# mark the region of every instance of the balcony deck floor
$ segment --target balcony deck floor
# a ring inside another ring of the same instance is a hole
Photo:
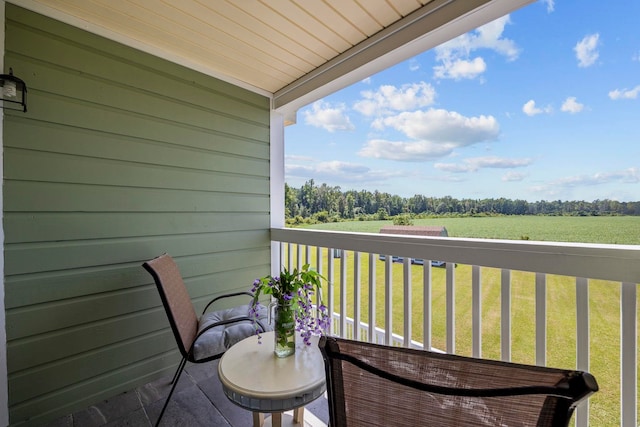
[[[217,375],[217,360],[202,364],[188,364],[161,422],[161,426],[168,427],[180,426],[185,427],[208,426],[233,427],[247,427],[252,425],[252,414],[229,401],[222,391],[222,387]],[[140,427],[154,426],[169,391],[171,377],[165,377],[114,397],[90,407],[62,417],[46,425],[46,427],[96,427],[100,426],[117,427]],[[328,410],[326,398],[322,397],[305,407],[312,415],[305,415],[305,422],[314,418],[326,426],[328,422]]]

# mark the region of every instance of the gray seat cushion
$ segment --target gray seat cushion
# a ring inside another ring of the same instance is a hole
[[[230,347],[236,343],[256,333],[253,322],[249,321],[222,325],[211,328],[198,338],[194,346],[194,356],[195,360],[199,360],[223,353]],[[237,307],[205,313],[201,318],[199,322],[198,333],[210,325],[221,321],[241,317],[247,317],[249,314],[249,305],[242,305]],[[267,330],[273,330],[267,322],[267,312],[266,307],[261,306],[259,312],[259,319]]]

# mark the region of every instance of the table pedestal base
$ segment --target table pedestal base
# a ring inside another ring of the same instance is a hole
[[[304,408],[298,408],[297,410],[289,411],[279,414],[271,414],[266,417],[262,414],[254,412],[253,415],[253,427],[326,427],[326,425],[309,411],[304,412]],[[300,413],[298,418],[295,416],[298,409]]]

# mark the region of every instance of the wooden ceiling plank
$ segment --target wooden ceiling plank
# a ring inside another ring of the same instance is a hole
[[[225,30],[225,25],[209,25],[201,19],[195,19],[181,10],[176,10],[171,14],[182,16],[182,24],[175,22],[171,24],[171,28],[165,27],[164,31],[171,37],[182,40],[187,44],[199,47],[219,63],[221,53],[226,52],[227,57],[231,56],[235,62],[242,64],[246,67],[253,68],[259,72],[275,75],[280,74],[283,79],[301,75],[316,67],[312,64],[303,61],[291,54],[275,47],[269,51],[258,47],[262,45],[262,40],[257,41],[240,40],[228,34]],[[197,28],[197,32],[183,27],[189,22],[193,28]],[[194,35],[189,38],[183,38],[185,30]],[[180,31],[176,31],[178,25],[181,25]],[[136,0],[140,1],[148,1],[155,2],[155,0]],[[163,40],[169,40],[166,35]],[[198,12],[205,13],[200,10]]]
[[[301,30],[295,31],[297,27],[269,9],[264,7],[261,3],[237,2],[221,1],[216,2],[216,12],[222,14],[235,24],[237,28],[234,34],[237,38],[255,44],[255,35],[265,41],[259,44],[264,51],[269,52],[279,49],[288,52],[312,66],[318,66],[328,59],[319,54],[310,46],[297,39],[295,35],[307,35],[309,42],[313,41],[308,35]],[[261,6],[261,10],[267,9],[268,17],[264,17],[245,6],[250,4]],[[276,24],[277,21],[285,21],[280,25]]]
[[[266,73],[285,81],[305,73],[314,68],[313,64],[309,64],[289,56],[290,62],[277,58],[273,52],[265,52],[231,37],[218,29],[200,21],[194,20],[180,10],[159,3],[155,0],[137,0],[134,6],[123,0],[94,0],[90,3],[82,0],[44,0],[41,2],[49,2],[54,8],[57,3],[65,3],[68,10],[77,17],[97,24],[133,38],[138,41],[150,45],[170,49],[183,55],[188,51],[202,58],[209,57],[204,64],[214,69],[221,69],[223,56],[233,62],[260,72]],[[144,5],[158,7],[155,12],[148,10]],[[164,16],[172,16],[171,20]]]
[[[311,98],[298,89],[303,86],[315,94],[343,84],[357,76],[354,71],[348,72],[349,66],[367,73],[414,52],[415,42],[397,54],[393,44],[403,45],[418,33],[415,26],[394,25],[403,17],[410,17],[425,5],[434,9],[447,0],[29,0],[29,9],[41,9],[48,15],[178,63],[183,60],[185,65],[260,90],[276,93],[275,98],[281,105],[293,105]],[[507,10],[534,0],[454,0],[453,6],[463,9],[478,2],[492,5],[474,16],[491,16],[494,10]],[[420,42],[419,46],[455,33],[462,25],[454,24],[450,29]],[[388,38],[386,33],[394,33],[400,29],[398,37]],[[384,58],[374,58],[388,51]],[[21,0],[7,0],[19,4]]]
[[[314,68],[319,64],[323,62],[322,58],[311,51],[301,46],[300,55],[294,53],[289,48],[291,41],[275,30],[226,2],[218,0],[215,4],[215,8],[199,3],[191,3],[190,13],[192,22],[209,27],[210,31],[220,31],[223,35],[216,35],[216,39],[227,38],[235,40],[241,45],[245,45],[244,51],[251,55],[252,49],[262,54],[253,53],[257,56],[269,56],[277,63],[284,63],[294,67],[299,71],[305,71]],[[181,3],[177,3],[178,10],[186,14]]]
[[[322,43],[333,48],[336,52],[342,52],[352,47],[343,37],[337,37],[337,35],[331,28],[320,21],[315,16],[299,5],[297,1],[285,0],[282,5],[276,8],[289,22],[295,22],[309,34],[313,38],[319,43]],[[269,1],[273,4],[273,0]]]
[[[377,20],[373,18],[371,14],[356,1],[352,0],[327,0],[328,4],[338,13],[342,16],[361,32],[368,37],[381,30],[383,27]]]
[[[296,21],[291,21],[277,10],[282,7],[272,8],[270,4],[266,4],[261,1],[243,1],[234,3],[234,6],[242,10],[247,14],[252,16],[256,19],[262,21],[264,24],[276,29],[284,34],[294,43],[314,52],[318,56],[322,58],[323,62],[339,54],[339,52],[326,43],[321,43],[307,31]]]
[[[334,35],[328,40],[334,40],[337,36],[348,42],[351,47],[366,38],[366,34],[362,32],[350,22],[338,13],[324,1],[298,1],[298,3],[307,13],[316,18],[319,24],[324,26],[327,22]]]
[[[391,7],[388,0],[356,0],[370,15],[378,24],[384,28],[390,25],[397,20],[401,18],[401,16],[395,8]],[[420,6],[416,3],[415,10]]]
[[[273,58],[265,54],[261,59],[254,58],[220,43],[214,40],[209,40],[207,44],[187,42],[164,30],[160,27],[132,18],[131,15],[123,14],[120,9],[113,9],[103,4],[96,4],[88,5],[80,1],[80,7],[73,4],[75,0],[63,0],[68,4],[67,11],[81,19],[96,23],[131,38],[169,51],[180,52],[182,56],[188,57],[192,60],[223,74],[235,76],[239,79],[257,87],[264,87],[267,82],[270,92],[291,80],[290,69],[283,65],[284,71],[280,71],[273,62]],[[299,76],[305,71],[298,71]]]
[[[427,4],[433,0],[385,0],[393,9],[403,17],[408,15],[412,12]]]

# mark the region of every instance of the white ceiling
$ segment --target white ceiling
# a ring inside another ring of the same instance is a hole
[[[274,108],[295,109],[310,102],[505,14],[535,0],[9,0],[16,4],[242,86],[274,98]]]

